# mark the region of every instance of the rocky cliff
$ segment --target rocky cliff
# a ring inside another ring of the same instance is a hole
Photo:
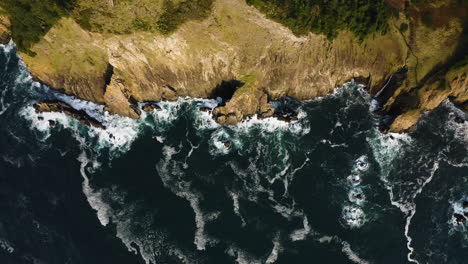
[[[398,13],[388,19],[388,28],[384,34],[374,33],[361,39],[349,30],[342,30],[331,39],[324,35],[310,33],[298,36],[287,27],[268,18],[260,11],[243,0],[215,0],[206,17],[186,21],[171,33],[145,30],[117,34],[110,32],[89,29],[72,16],[63,16],[57,19],[37,41],[19,52],[34,78],[65,93],[106,105],[110,112],[138,119],[139,110],[134,107],[135,102],[173,100],[181,96],[211,98],[228,83],[239,83],[229,103],[214,110],[215,118],[222,123],[234,124],[246,117],[255,114],[268,116],[273,113],[268,101],[288,96],[301,100],[310,99],[329,94],[338,86],[354,78],[368,85],[370,93],[376,96],[382,105],[379,113],[391,116],[395,121],[387,126],[390,131],[399,132],[406,131],[414,125],[422,113],[436,107],[447,98],[466,110],[468,103],[466,54],[467,40],[466,28],[468,4],[449,1],[416,5],[411,5],[405,1],[389,1]],[[8,21],[9,12],[0,10],[0,42],[9,41],[9,27],[14,33],[15,27]],[[110,9],[119,7],[113,0]],[[428,24],[427,17],[428,11],[432,15]]]

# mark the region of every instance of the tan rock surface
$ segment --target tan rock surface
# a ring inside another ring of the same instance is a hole
[[[10,25],[11,26],[9,18],[5,15],[0,15],[0,44],[8,44],[11,39],[11,33],[9,29]],[[1,8],[0,10],[1,12]]]

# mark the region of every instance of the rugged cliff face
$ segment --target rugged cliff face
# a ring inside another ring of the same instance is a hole
[[[449,97],[466,111],[468,96],[466,75],[468,68],[461,58],[467,55],[466,18],[468,5],[443,1],[433,4],[410,5],[404,1],[390,1],[400,12],[388,19],[388,28],[385,34],[373,33],[361,40],[348,30],[342,30],[332,39],[320,34],[294,35],[290,29],[268,18],[257,9],[246,4],[244,0],[218,0],[213,2],[207,17],[186,21],[172,33],[145,30],[122,34],[87,29],[72,16],[61,16],[40,39],[25,50],[19,52],[31,73],[38,80],[65,93],[106,105],[110,112],[138,119],[139,110],[134,107],[135,102],[173,100],[180,96],[201,97],[210,97],[228,81],[239,81],[242,85],[237,89],[228,103],[213,112],[220,123],[234,124],[247,116],[257,114],[268,116],[273,113],[268,101],[288,96],[301,100],[329,94],[339,85],[354,78],[369,85],[369,89],[382,103],[381,113],[395,118],[389,129],[396,132],[406,131],[414,125],[422,113],[432,109]],[[8,12],[0,12],[0,42],[8,41]],[[109,8],[116,8],[113,0]],[[431,13],[430,22],[426,16]]]

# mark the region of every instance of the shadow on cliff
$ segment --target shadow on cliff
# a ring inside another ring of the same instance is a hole
[[[245,84],[244,83],[238,80],[231,80],[227,81],[223,81],[213,89],[208,98],[215,99],[219,97],[223,99],[223,101],[226,101],[231,99],[238,88],[243,86]]]

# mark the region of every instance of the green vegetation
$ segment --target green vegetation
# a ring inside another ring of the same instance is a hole
[[[408,30],[409,26],[407,23],[402,23],[400,26],[400,31],[404,33],[405,32]]]
[[[39,41],[42,36],[47,33],[50,28],[63,16],[69,15],[69,11],[73,6],[74,1],[60,0],[42,0],[38,1],[28,0],[0,0],[0,7],[4,9],[11,21],[11,26],[12,36],[20,50],[29,54],[34,55],[30,50],[31,46],[35,43]]]
[[[20,51],[27,53],[34,57],[31,47],[41,39],[61,17],[72,17],[80,26],[88,31],[107,34],[129,34],[136,31],[157,32],[168,34],[173,32],[181,25],[189,20],[198,20],[206,18],[211,12],[213,0],[127,0],[111,1],[89,0],[0,0],[0,5],[10,18],[12,35]]]
[[[247,3],[254,6],[266,14],[270,18],[283,24],[290,28],[295,34],[300,35],[306,34],[309,32],[326,35],[330,39],[335,37],[340,30],[349,30],[362,40],[369,34],[377,32],[384,33],[388,27],[387,20],[392,14],[392,10],[385,4],[384,0],[247,0]]]
[[[213,0],[127,0],[115,1],[114,5],[110,7],[108,1],[101,1],[95,2],[91,0],[78,0],[78,3],[73,11],[73,16],[78,23],[84,28],[89,31],[101,33],[120,34],[128,34],[136,31],[155,32],[159,32],[165,34],[169,34],[175,31],[180,25],[189,20],[199,20],[207,17],[210,13]]]
[[[433,15],[431,11],[426,11],[421,17],[421,22],[427,27],[432,27],[433,25]]]
[[[159,31],[165,34],[168,34],[174,31],[187,20],[200,20],[205,18],[209,16],[212,6],[213,0],[190,0],[175,4],[169,0],[165,0],[165,12],[161,16],[157,22],[157,27]]]

